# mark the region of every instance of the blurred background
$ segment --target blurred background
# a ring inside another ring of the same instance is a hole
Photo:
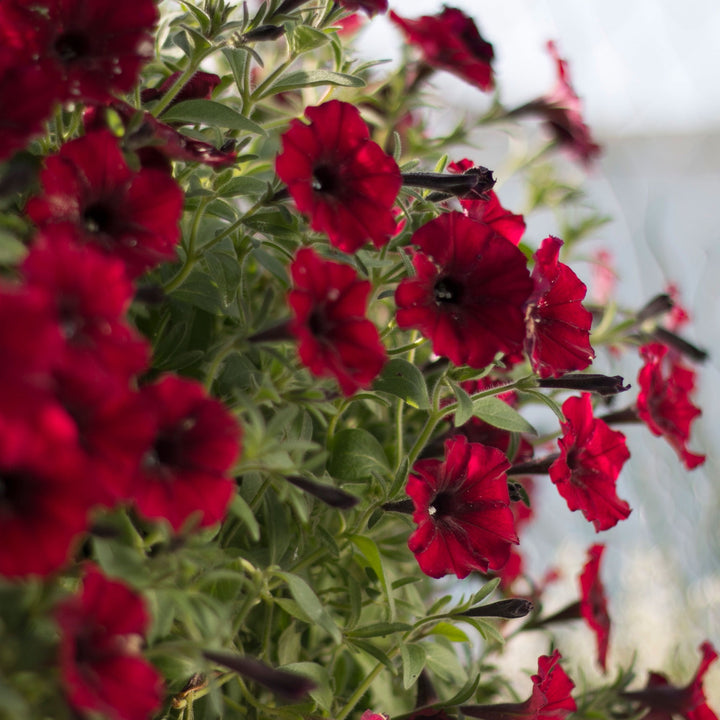
[[[707,638],[720,648],[720,459],[714,448],[720,436],[720,340],[717,329],[720,313],[720,69],[720,4],[705,0],[678,3],[667,0],[606,0],[602,3],[579,3],[575,0],[455,0],[451,3],[474,18],[483,37],[494,45],[496,78],[504,106],[513,107],[551,91],[557,73],[544,45],[552,38],[569,64],[571,82],[584,104],[584,118],[604,152],[587,177],[569,161],[564,169],[583,184],[588,206],[613,219],[597,231],[588,249],[609,251],[619,276],[618,295],[620,302],[638,308],[673,281],[692,320],[683,333],[712,356],[699,370],[696,400],[704,414],[695,424],[690,449],[708,454],[706,465],[687,473],[668,444],[644,428],[623,426],[632,455],[618,482],[618,492],[634,509],[629,519],[599,536],[579,513],[570,513],[548,480],[537,502],[539,517],[522,538],[532,576],[539,579],[550,567],[559,567],[563,578],[548,589],[546,609],[552,612],[578,596],[578,576],[588,547],[596,541],[607,544],[602,573],[610,595],[610,611],[614,624],[609,662],[627,665],[634,655],[643,684],[646,669],[664,670],[676,683],[688,681],[699,661],[698,645]],[[470,158],[497,171],[501,202],[512,211],[521,211],[524,201],[522,186],[514,184],[504,164],[518,140],[492,132],[480,138]],[[397,61],[403,39],[386,17],[377,17],[362,32],[357,42],[365,55]],[[488,96],[445,73],[437,73],[431,82],[461,113],[487,110]],[[568,657],[585,659],[578,670],[592,677],[593,639],[588,629],[579,626],[561,634],[561,651]],[[534,669],[536,655],[547,650],[545,639],[533,632],[527,642],[511,645],[505,659],[509,667]],[[631,353],[618,360],[601,354],[596,364],[598,372],[619,373],[634,385],[641,362]],[[408,19],[441,11],[440,0],[390,0],[390,8]],[[559,232],[551,216],[530,217],[527,240],[535,246],[546,234]],[[717,662],[705,685],[714,708],[720,711],[720,669]],[[577,272],[591,285],[589,266]]]

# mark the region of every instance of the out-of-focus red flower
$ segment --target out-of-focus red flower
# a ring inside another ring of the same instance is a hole
[[[549,40],[547,47],[557,67],[558,76],[556,85],[552,92],[527,106],[543,118],[553,135],[557,143],[577,159],[588,165],[600,155],[601,147],[593,141],[590,130],[583,120],[581,102],[570,83],[567,62],[559,56],[555,43]]]
[[[592,260],[592,298],[594,302],[601,306],[606,305],[614,293],[617,283],[617,275],[613,268],[613,255],[607,250],[601,249],[594,253]]]
[[[355,12],[333,23],[338,27],[337,32],[340,37],[351,37],[361,29],[366,21],[359,13]]]
[[[510,465],[503,453],[496,449],[469,442],[462,436],[455,436],[445,442],[445,460],[429,459],[415,462],[405,489],[414,504],[413,520],[418,526],[409,538],[408,546],[415,555],[422,571],[431,577],[439,578],[451,572],[463,579],[472,571],[487,572],[488,568],[498,569],[507,561],[511,545],[518,542],[509,505],[506,471]]]
[[[14,51],[5,47],[0,49],[0,106],[2,110],[0,117],[0,161],[26,145],[31,138],[41,132],[44,122],[49,116],[58,96],[58,76],[53,65],[49,61],[27,62],[20,61]],[[22,93],[22,102],[17,102],[19,89]]]
[[[201,384],[195,381],[175,376],[166,376],[157,382],[143,387],[140,391],[155,419],[155,428],[131,489],[131,495],[139,512],[147,518],[165,518],[176,532],[194,514],[199,515],[198,526],[206,527],[223,519],[235,491],[235,484],[229,472],[240,450],[241,428],[220,401],[207,396]]]
[[[412,242],[420,248],[413,259],[417,277],[404,279],[396,290],[397,321],[400,328],[415,328],[432,340],[434,353],[448,357],[455,364],[483,367],[490,363],[498,352],[509,353],[520,350],[525,334],[525,326],[522,308],[533,288],[522,252],[486,225],[478,223],[456,211],[442,215],[423,226],[413,235]]]
[[[423,59],[430,67],[447,71],[484,91],[492,90],[494,86],[492,63],[494,56],[493,46],[482,38],[473,20],[458,9],[446,6],[440,14],[433,16],[423,16],[417,19],[404,19],[391,10],[390,19],[402,29],[410,43],[419,47],[423,55]]]
[[[389,716],[383,713],[376,713],[371,710],[365,710],[361,716],[361,720],[389,720]]]
[[[497,195],[493,189],[486,192],[487,199],[460,198],[460,203],[465,214],[473,220],[487,224],[496,232],[514,244],[518,245],[524,233],[526,226],[523,216],[511,212],[502,206]],[[452,162],[448,166],[448,171],[460,174],[472,169],[475,163],[468,159],[462,159],[456,163]]]
[[[370,240],[379,248],[395,233],[396,224],[391,211],[401,185],[400,171],[395,161],[370,139],[369,131],[358,110],[348,103],[333,100],[318,106],[306,108],[305,115],[311,121],[308,125],[296,119],[282,136],[283,150],[276,158],[276,173],[285,182],[298,210],[309,216],[312,229],[327,233],[332,244],[346,252],[353,252]]]
[[[86,109],[83,116],[83,123],[87,133],[108,128],[106,109],[110,108],[119,115],[127,131],[124,140],[126,148],[134,150],[138,155],[143,168],[155,168],[171,174],[172,167],[169,161],[198,162],[219,169],[232,166],[237,160],[237,151],[219,149],[208,143],[195,139],[183,134],[173,127],[158,120],[150,113],[140,111],[124,101],[114,100],[106,106],[94,106]]]
[[[47,158],[45,167],[40,175],[44,194],[30,199],[26,208],[27,215],[42,229],[61,223],[71,224],[78,230],[83,241],[94,243],[106,253],[122,260],[130,277],[135,277],[164,261],[174,259],[184,198],[182,191],[175,181],[164,172],[152,169],[143,169],[136,173],[129,168],[113,135],[107,131],[99,131],[71,141],[62,146],[58,154]]]
[[[674,333],[683,328],[690,320],[690,315],[686,308],[682,303],[680,297],[680,291],[677,284],[670,282],[665,290],[673,302],[673,306],[666,318],[665,326]]]
[[[220,77],[213,73],[199,71],[194,73],[175,96],[170,105],[187,100],[196,99],[210,99],[212,93],[221,81]],[[161,98],[171,88],[182,73],[178,71],[171,74],[157,88],[146,88],[141,91],[141,102],[146,103]]]
[[[40,400],[39,396],[33,395],[25,399],[34,406],[22,408],[22,417],[3,413],[0,417],[0,560],[0,575],[17,578],[33,575],[45,576],[58,570],[68,561],[82,533],[86,530],[91,499],[88,490],[92,480],[88,475],[77,447],[77,434],[71,419],[60,407]]]
[[[112,720],[147,720],[160,707],[164,692],[162,677],[154,667],[141,656],[141,648],[150,620],[144,601],[138,594],[121,582],[108,579],[95,566],[89,566],[85,572],[80,593],[60,603],[55,610],[55,617],[60,630],[60,666],[62,679],[69,702],[74,709],[82,713],[97,713]]]
[[[353,268],[348,265],[322,259],[312,249],[304,248],[298,251],[291,267],[294,288],[287,295],[294,317],[289,328],[298,339],[298,352],[301,360],[314,375],[322,377],[335,376],[344,395],[351,395],[360,388],[368,387],[380,372],[387,358],[376,327],[366,316],[367,301],[370,290],[369,282],[360,280]]]
[[[563,242],[559,239],[551,236],[544,239],[534,256],[535,264],[532,275],[535,288],[526,305],[527,334],[525,340],[525,349],[533,369],[541,378],[558,377],[567,372],[585,369],[592,363],[595,354],[589,342],[592,314],[581,305],[586,293],[586,287],[578,278],[569,266],[559,262],[559,252]]]
[[[567,421],[561,424],[563,437],[558,440],[561,455],[549,468],[550,477],[571,511],[581,510],[586,519],[592,522],[597,532],[611,528],[620,520],[627,518],[631,511],[628,503],[618,497],[616,491],[616,482],[621,469],[630,456],[624,435],[620,432],[611,430],[605,422],[593,416],[590,393],[583,393],[581,397],[569,397],[561,407]]]
[[[54,65],[54,72],[59,75],[57,86],[57,97],[64,100],[102,102],[109,99],[115,93],[121,94],[130,91],[136,83],[140,69],[153,55],[153,32],[158,15],[154,0],[130,0],[120,3],[110,0],[42,0],[30,3],[25,0],[4,0],[0,9],[0,38],[12,47],[21,37],[22,53],[33,61],[50,62]]]
[[[352,11],[357,11],[362,10],[370,17],[371,17],[378,13],[383,13],[387,11],[388,7],[388,0],[339,0],[339,3],[342,8]]]
[[[623,697],[636,701],[651,710],[643,717],[651,720],[669,720],[678,714],[689,720],[718,720],[718,716],[708,705],[703,686],[704,677],[710,665],[717,659],[718,655],[712,644],[706,641],[700,647],[703,656],[694,677],[688,685],[680,687],[671,685],[664,674],[653,672],[649,673],[647,684],[643,690],[622,693]]]
[[[57,358],[55,376],[63,383],[71,376],[79,377],[85,384],[104,385],[108,382],[127,383],[128,379],[148,367],[149,345],[123,320],[132,298],[133,286],[126,276],[124,264],[118,259],[106,256],[98,249],[81,246],[76,228],[68,225],[49,226],[35,238],[35,243],[22,266],[27,286],[47,293],[54,308],[58,323],[65,340],[63,349]]]
[[[559,663],[561,658],[559,651],[555,650],[551,656],[539,656],[538,661],[538,674],[532,676],[533,687],[531,697],[521,703],[505,703],[490,705],[473,705],[461,707],[462,712],[467,716],[481,718],[485,720],[510,720],[514,718],[521,720],[563,720],[577,709],[576,703],[570,694],[575,685],[565,672]]]
[[[652,343],[641,348],[640,352],[645,362],[638,375],[638,382],[640,389],[637,400],[638,415],[647,425],[653,434],[664,437],[675,450],[687,469],[692,469],[704,463],[705,456],[688,451],[687,445],[690,437],[690,427],[693,420],[701,414],[701,410],[689,400],[695,385],[695,371],[681,364],[679,360],[668,355],[668,348],[660,343]]]
[[[610,620],[604,586],[600,578],[600,563],[606,547],[602,544],[595,544],[588,549],[588,559],[580,576],[580,613],[594,633],[596,638],[598,652],[597,656],[599,665],[606,671],[606,663],[610,632]]]

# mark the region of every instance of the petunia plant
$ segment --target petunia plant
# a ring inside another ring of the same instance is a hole
[[[622,470],[634,461],[623,423],[647,425],[646,441],[668,440],[689,472],[706,458],[691,450],[696,366],[705,354],[685,339],[678,304],[663,292],[639,309],[589,301],[579,260],[599,221],[595,215],[531,236],[525,218],[551,205],[562,214],[581,192],[559,178],[567,161],[589,166],[599,153],[555,44],[548,45],[560,76],[555,90],[517,108],[505,107],[492,64],[503,37],[484,40],[474,18],[453,7],[418,18],[400,17],[387,0],[205,0],[157,3],[150,0],[4,0],[0,5],[0,212],[0,538],[0,717],[126,720],[476,718],[659,717],[715,718],[703,691],[704,674],[718,655],[708,640],[689,686],[652,672],[644,688],[612,656],[611,616],[600,565],[605,545],[594,543],[578,573],[579,600],[553,615],[544,611],[545,590],[555,577],[533,578],[526,567],[524,534],[546,487],[561,494],[569,509],[553,521],[560,527],[576,510],[601,534],[630,517]],[[513,164],[529,197],[525,213],[506,196],[480,150],[499,125],[528,134],[529,156]],[[447,135],[436,129],[429,107],[443,104],[442,73],[450,72],[490,100],[486,115],[465,118]],[[386,12],[405,41],[405,58],[395,70],[357,56],[352,43],[357,28]],[[501,670],[505,644],[541,631],[536,674]],[[569,661],[554,627],[583,619],[597,636],[597,652]],[[610,373],[605,349],[637,355],[637,388]],[[603,671],[589,682],[572,669],[585,666]]]

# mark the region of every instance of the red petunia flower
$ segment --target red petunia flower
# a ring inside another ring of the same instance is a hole
[[[402,18],[391,10],[390,17],[403,31],[410,43],[418,46],[422,51],[424,61],[433,68],[448,71],[484,91],[492,90],[494,86],[492,63],[494,56],[493,46],[482,38],[473,20],[458,9],[445,6],[440,14],[433,16],[423,16],[414,20]]]
[[[396,232],[392,208],[401,185],[401,175],[396,162],[371,140],[368,128],[355,107],[347,103],[333,100],[319,106],[306,108],[305,114],[310,125],[294,119],[282,137],[283,151],[276,157],[276,173],[285,182],[298,210],[309,216],[312,229],[327,233],[332,244],[346,252],[354,252],[370,240],[379,248]]]
[[[512,213],[502,206],[497,195],[493,189],[486,192],[486,199],[461,198],[460,203],[465,214],[473,220],[489,225],[494,231],[514,244],[518,245],[526,228],[526,224],[522,215]],[[468,159],[463,159],[456,163],[452,162],[448,166],[448,171],[454,173],[463,173],[474,168],[474,163]]]
[[[376,713],[370,709],[364,711],[361,717],[361,720],[389,720],[388,714],[380,713]]]
[[[5,47],[0,49],[0,106],[2,110],[0,117],[0,161],[15,151],[24,147],[32,137],[41,132],[45,121],[50,115],[57,98],[57,88],[58,76],[52,64],[46,61],[30,63],[19,60],[14,51]],[[17,102],[18,88],[22,88],[22,102]]]
[[[147,368],[149,354],[148,344],[123,319],[133,296],[133,286],[126,276],[124,264],[119,259],[108,257],[91,247],[82,247],[75,227],[67,225],[48,226],[44,233],[40,233],[22,266],[27,286],[46,292],[51,299],[65,342],[62,352],[58,354],[55,375],[63,383],[71,376],[79,377],[84,383],[105,386],[109,380],[126,384],[130,377]]]
[[[339,0],[340,6],[346,10],[355,11],[363,10],[369,17],[371,17],[378,13],[383,13],[387,11],[388,7],[388,0]]]
[[[481,718],[485,720],[510,720],[514,718],[521,720],[563,720],[578,708],[570,693],[575,686],[559,663],[561,656],[557,649],[551,656],[539,656],[538,661],[538,674],[531,677],[533,684],[532,695],[523,703],[505,703],[489,705],[473,705],[461,707],[462,712],[467,716]]]
[[[113,135],[108,130],[92,133],[63,145],[58,154],[46,159],[46,166],[39,176],[45,193],[28,201],[26,212],[41,229],[60,223],[69,223],[77,228],[83,241],[95,243],[107,253],[123,260],[129,275],[134,278],[161,262],[174,259],[184,198],[182,191],[175,181],[165,173],[154,169],[143,169],[136,173],[129,168]]]
[[[396,289],[397,321],[400,328],[415,328],[432,340],[434,353],[448,357],[455,364],[481,368],[491,363],[498,352],[509,353],[520,350],[525,334],[525,326],[522,308],[532,289],[524,253],[493,231],[488,225],[478,223],[457,212],[444,214],[424,225],[413,235],[412,242],[421,248],[412,260],[417,276],[403,280]]]
[[[415,509],[413,519],[418,526],[408,540],[408,546],[415,555],[422,571],[431,577],[437,578],[453,572],[460,580],[473,571],[487,572],[488,568],[498,569],[507,561],[511,545],[518,543],[510,505],[505,471],[511,466],[503,453],[495,448],[467,442],[463,436],[456,436],[445,441],[445,460],[427,459],[415,463],[406,486],[406,492],[413,501]]]
[[[565,149],[575,158],[588,165],[600,155],[601,147],[593,141],[590,130],[583,120],[580,101],[570,83],[567,62],[559,56],[554,42],[550,41],[546,46],[556,64],[558,76],[556,85],[552,92],[545,96],[524,106],[521,110],[533,112],[543,118],[554,137],[557,144]]]
[[[93,565],[85,570],[81,592],[60,603],[55,610],[55,617],[60,630],[60,666],[62,679],[69,702],[74,709],[82,713],[97,713],[112,720],[147,720],[161,705],[164,693],[162,677],[154,667],[142,657],[140,650],[149,625],[150,619],[143,599],[123,583],[108,579]]]
[[[560,456],[549,468],[550,477],[571,511],[581,510],[586,518],[592,522],[597,532],[611,528],[620,520],[627,518],[631,511],[629,505],[618,497],[616,491],[616,481],[622,467],[630,456],[624,435],[620,432],[611,430],[605,422],[593,416],[590,393],[583,393],[581,397],[569,397],[561,407],[567,421],[561,424],[563,435],[558,441]]]
[[[233,497],[235,484],[229,473],[240,449],[241,431],[236,421],[220,401],[207,396],[202,385],[196,381],[169,375],[155,383],[142,388],[141,393],[155,419],[155,428],[131,488],[131,496],[139,512],[147,518],[165,518],[176,532],[194,514],[199,515],[198,526],[206,527],[222,520]]]
[[[689,720],[718,720],[716,713],[709,707],[703,688],[704,677],[709,667],[716,659],[718,655],[711,642],[704,642],[700,647],[703,656],[694,677],[688,685],[682,687],[672,686],[663,674],[653,672],[649,673],[646,689],[621,693],[623,697],[637,702],[651,710],[643,717],[648,720],[671,720],[672,716],[680,715]]]
[[[69,559],[88,523],[88,513],[91,503],[89,488],[91,482],[77,447],[77,436],[73,422],[59,406],[38,400],[38,395],[25,396],[34,406],[22,408],[22,417],[0,414],[0,562],[0,575],[17,578],[32,575],[46,576],[60,569]]]
[[[298,339],[298,352],[301,360],[314,375],[322,377],[331,376],[336,377],[344,395],[351,395],[360,388],[368,387],[384,366],[387,357],[376,327],[366,316],[367,299],[370,291],[370,283],[359,279],[355,271],[348,265],[322,259],[310,248],[299,249],[291,266],[294,288],[288,293],[288,302],[294,314],[290,329]]]
[[[638,382],[640,389],[637,400],[638,415],[647,425],[654,435],[665,437],[675,450],[687,469],[692,469],[704,463],[706,456],[689,452],[687,445],[689,440],[691,423],[702,411],[689,400],[695,384],[695,372],[668,355],[668,348],[660,343],[653,343],[642,347],[640,351],[645,363],[638,376]]]
[[[532,275],[535,288],[526,305],[527,334],[525,340],[525,349],[533,369],[541,378],[558,377],[567,372],[585,369],[592,363],[595,354],[589,342],[592,314],[581,305],[587,289],[569,266],[559,262],[559,251],[564,242],[551,236],[544,239],[534,256],[535,264]]]
[[[606,547],[601,544],[595,544],[589,548],[587,561],[580,576],[580,588],[581,592],[580,607],[580,612],[583,618],[595,634],[598,651],[598,664],[606,671],[606,660],[609,643],[610,627],[610,619],[607,607],[607,600],[604,587],[599,575],[601,559]]]
[[[153,55],[153,32],[158,16],[157,8],[153,0],[127,0],[119,4],[113,0],[40,0],[30,3],[25,0],[4,0],[0,9],[0,38],[11,44],[21,34],[23,51],[31,58],[39,58],[41,62],[50,61],[61,78],[57,96],[64,100],[102,102],[109,99],[115,93],[121,94],[130,91],[136,83],[140,69]]]

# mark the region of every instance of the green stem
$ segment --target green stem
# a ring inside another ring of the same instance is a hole
[[[335,720],[343,720],[347,717],[370,687],[375,678],[377,677],[385,666],[379,662],[360,684],[340,712],[336,715]]]
[[[197,259],[195,255],[195,249],[196,239],[199,231],[200,223],[209,200],[205,199],[199,203],[194,215],[190,230],[186,251],[186,257],[182,267],[174,277],[166,283],[163,289],[166,294],[170,293],[182,284],[191,272]]]
[[[216,50],[217,48],[213,46],[205,49],[192,58],[188,65],[161,99],[157,103],[150,113],[157,118],[172,102],[180,91],[198,69],[202,61]]]

